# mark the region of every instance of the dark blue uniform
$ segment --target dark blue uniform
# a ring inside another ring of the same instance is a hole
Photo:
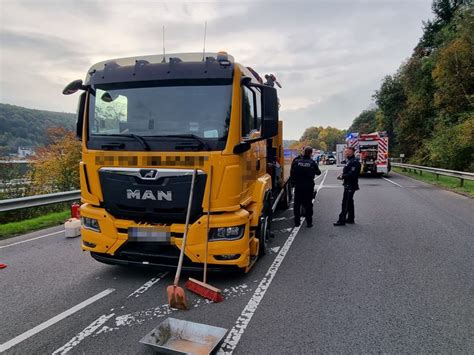
[[[295,225],[299,225],[301,217],[301,205],[304,208],[306,221],[308,226],[312,226],[313,207],[312,198],[313,200],[314,182],[315,175],[320,175],[321,172],[316,162],[309,157],[303,156],[299,156],[293,161],[291,169],[291,183],[295,188],[294,209]]]
[[[361,167],[361,165],[357,158],[353,156],[347,158],[347,162],[343,169],[342,177],[343,181],[344,191],[342,203],[342,210],[339,216],[338,223],[342,224],[349,223],[354,223],[355,214],[354,213],[354,202],[353,197],[356,190],[359,190],[358,180]]]

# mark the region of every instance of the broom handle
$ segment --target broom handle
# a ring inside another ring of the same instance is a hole
[[[174,281],[174,286],[178,286],[179,281],[183,262],[184,258],[184,252],[186,244],[187,237],[189,224],[190,214],[193,197],[194,186],[195,184],[195,179],[197,174],[197,170],[195,169],[194,169],[192,177],[190,192],[187,209],[185,227],[183,239],[179,258],[178,265]]]
[[[205,254],[204,269],[203,282],[207,284],[207,275],[208,245],[209,241],[210,221],[210,215],[211,199],[212,179],[213,167],[211,164],[210,169],[210,171],[209,176],[210,174],[209,185],[208,208],[207,219],[207,226],[206,241]]]

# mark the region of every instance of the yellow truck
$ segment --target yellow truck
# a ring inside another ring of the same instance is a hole
[[[265,83],[253,69],[234,62],[234,58],[225,52],[212,53],[185,53],[147,56],[109,60],[93,65],[88,72],[85,81],[75,80],[65,87],[63,93],[69,95],[81,90],[78,107],[77,135],[82,140],[82,159],[80,163],[82,238],[82,248],[98,261],[110,264],[155,266],[165,268],[176,268],[182,242],[192,175],[196,169],[197,174],[190,214],[190,223],[184,262],[184,269],[202,269],[206,243],[208,211],[210,220],[208,264],[210,269],[249,271],[259,256],[263,255],[269,237],[272,214],[277,207],[287,208],[291,197],[291,188],[288,182],[289,168],[285,164],[282,140],[282,123],[278,117],[279,105],[276,89]]]

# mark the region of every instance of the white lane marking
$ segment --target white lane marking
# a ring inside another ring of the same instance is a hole
[[[47,237],[58,234],[63,233],[64,233],[64,230],[56,232],[52,233],[51,233],[41,236],[18,242],[10,244],[4,246],[0,246],[0,250],[1,249],[24,243]]]
[[[321,175],[323,174],[319,175],[313,180],[316,181],[324,175]],[[327,169],[326,172],[327,174]]]
[[[100,327],[105,323],[112,317],[116,314],[114,313],[110,314],[101,316],[89,325],[81,332],[74,337],[67,343],[63,346],[53,352],[53,355],[60,354],[66,354],[86,338],[91,335]]]
[[[115,289],[109,288],[90,298],[71,308],[48,320],[35,327],[12,339],[0,345],[0,353],[1,353],[31,337],[60,321],[82,309],[100,299],[115,291]]]
[[[403,186],[387,178],[383,177],[382,177],[383,179],[399,187],[403,188]]]
[[[324,186],[324,182],[328,174],[329,169],[328,171],[327,169],[322,180],[317,189],[317,193],[319,193],[320,189]]]
[[[291,228],[287,228],[273,231],[275,233],[286,233],[292,231],[293,227],[289,227]]]
[[[139,288],[131,293],[131,294],[126,297],[128,298],[133,297],[137,298],[138,297],[145,292],[150,288],[156,283],[162,279],[162,278],[168,274],[168,272],[163,272],[165,273],[162,273],[155,278],[153,278],[144,284]]]
[[[103,315],[90,324],[81,332],[75,336],[66,344],[52,354],[64,354],[70,351],[89,336],[97,337],[119,330],[124,327],[130,327],[137,326],[154,319],[164,317],[178,311],[177,309],[170,308],[168,303],[159,306],[135,312],[116,316],[113,314]],[[246,284],[242,284],[236,286],[224,289],[222,293],[225,299],[236,298],[244,295],[254,290]],[[196,298],[192,302],[189,308],[197,308],[201,306],[205,306],[214,303],[207,299]],[[112,318],[113,318],[109,325],[104,324]],[[121,305],[120,310],[126,307]]]
[[[273,218],[272,221],[273,222],[281,221],[286,220],[289,218],[287,217],[281,217],[277,218]]]
[[[224,354],[232,354],[238,344],[250,321],[257,309],[278,270],[282,263],[302,225],[301,223],[299,227],[294,227],[290,235],[281,249],[254,293],[239,317],[234,326],[230,331],[217,353],[221,355]],[[321,189],[328,173],[327,169],[325,174],[317,190],[318,191]]]
[[[234,326],[230,331],[227,336],[217,354],[231,354],[235,349],[241,337],[246,329],[270,285],[292,244],[297,234],[301,227],[301,226],[295,227],[278,254],[265,275],[259,284],[256,290],[248,303],[237,320]]]
[[[178,310],[170,307],[168,303],[159,306],[131,313],[116,316],[113,322],[115,326],[111,327],[105,326],[99,330],[95,336],[99,335],[103,333],[108,333],[119,329],[122,327],[130,327],[143,324],[145,322],[152,320],[156,318],[160,318],[173,313],[178,312]],[[222,290],[222,293],[225,300],[242,296],[253,291],[254,290],[245,283],[240,285],[235,286]],[[213,303],[213,302],[207,299],[197,298],[191,302],[189,308],[195,308]]]

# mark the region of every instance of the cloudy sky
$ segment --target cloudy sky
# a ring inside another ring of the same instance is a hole
[[[388,1],[384,0],[280,1],[188,1],[106,0],[102,1],[36,0],[24,1],[0,0],[0,102],[45,110],[75,112],[77,97],[61,96],[61,89],[69,82],[78,78],[84,79],[87,69],[96,62],[111,58],[162,53],[162,25],[166,27],[166,52],[202,52],[204,22],[208,21],[206,51],[226,50],[234,56],[236,61],[256,69],[260,74],[274,73],[283,86],[279,93],[282,105],[281,116],[285,123],[285,139],[298,139],[306,127],[317,125],[346,128],[361,111],[373,105],[371,97],[385,75],[394,73],[402,61],[409,57],[422,32],[422,21],[431,18],[431,0]]]

